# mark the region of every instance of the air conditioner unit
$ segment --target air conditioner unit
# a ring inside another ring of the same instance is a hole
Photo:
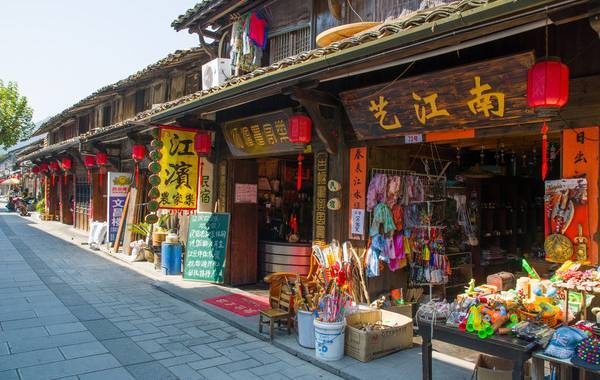
[[[222,84],[228,79],[232,76],[231,60],[226,58],[216,58],[202,66],[202,85],[203,91],[213,87],[218,86]]]

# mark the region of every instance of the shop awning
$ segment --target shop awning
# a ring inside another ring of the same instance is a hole
[[[298,54],[240,77],[234,77],[219,87],[197,92],[158,106],[139,115],[137,120],[145,120],[155,124],[171,122],[189,112],[213,112],[279,93],[284,89],[303,81],[326,81],[350,76],[354,73],[373,70],[373,66],[382,65],[392,66],[401,64],[400,59],[418,60],[445,53],[449,49],[456,49],[467,41],[473,41],[474,45],[484,43],[483,39],[501,38],[511,34],[515,34],[543,26],[549,12],[558,8],[580,3],[576,1],[512,0],[482,1],[474,0],[453,3],[420,12],[398,21],[384,24],[378,28],[325,47]]]
[[[49,146],[23,156],[18,159],[19,162],[35,160],[36,159],[43,158],[50,155],[62,153],[73,147],[79,146],[80,140],[79,136],[71,139],[55,144]]]

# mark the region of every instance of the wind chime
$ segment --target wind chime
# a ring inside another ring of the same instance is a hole
[[[69,172],[71,170],[72,166],[72,161],[71,159],[67,157],[68,158],[63,158],[61,162],[61,166],[63,170],[63,184],[66,185]]]
[[[312,120],[308,116],[301,114],[298,114],[289,116],[289,142],[307,145],[311,142]],[[302,185],[302,162],[304,158],[303,154],[299,153],[297,158],[298,162],[297,189],[300,192]]]
[[[135,179],[136,187],[139,183],[139,164],[145,157],[146,153],[146,149],[144,145],[140,144],[134,144],[132,147],[132,152],[131,156],[134,161],[135,165]]]

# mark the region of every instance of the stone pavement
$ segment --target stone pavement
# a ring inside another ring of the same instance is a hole
[[[286,352],[243,332],[216,318],[154,288],[152,279],[30,226],[29,220],[0,212],[0,379],[158,379],[339,379],[333,375]]]

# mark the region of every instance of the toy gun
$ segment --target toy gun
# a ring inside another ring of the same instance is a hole
[[[537,272],[531,267],[527,261],[523,258],[522,261],[522,266],[524,270],[528,273],[531,278],[540,280],[541,279]]]

